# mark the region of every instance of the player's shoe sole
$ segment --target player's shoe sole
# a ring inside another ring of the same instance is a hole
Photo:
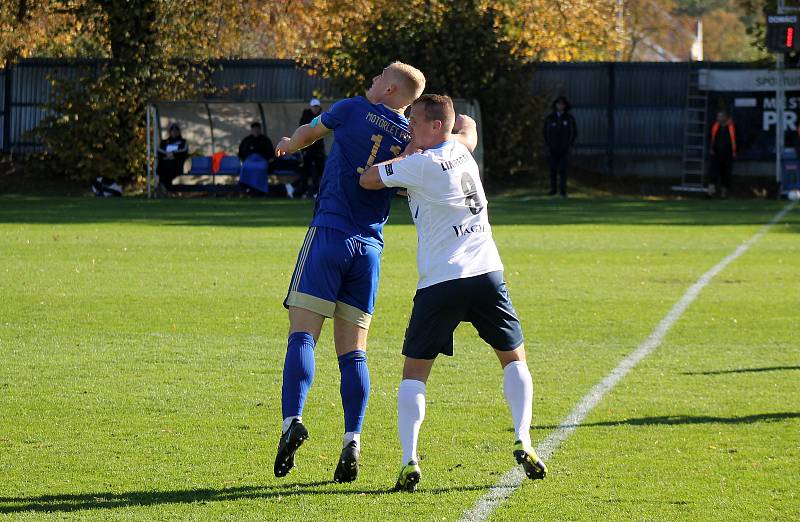
[[[358,466],[360,455],[360,451],[358,445],[355,441],[351,441],[348,445],[343,448],[335,471],[333,481],[339,483],[352,482],[356,480],[358,473]]]
[[[418,464],[412,460],[401,468],[397,481],[392,491],[397,492],[403,491],[412,493],[415,492],[420,481],[421,477],[421,470]]]
[[[285,433],[283,433],[279,441],[277,453],[274,465],[274,473],[276,477],[285,477],[294,466],[294,458],[297,450],[309,436],[308,432],[304,425],[298,419],[294,419]]]
[[[532,448],[525,448],[521,442],[517,441],[514,446],[513,454],[518,464],[522,465],[527,477],[532,480],[543,479],[546,477],[548,471],[546,466],[536,453]]]

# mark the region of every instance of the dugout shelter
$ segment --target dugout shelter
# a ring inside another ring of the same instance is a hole
[[[147,107],[148,198],[154,193],[157,158],[156,152],[161,139],[166,137],[170,123],[178,122],[189,149],[189,158],[184,166],[184,175],[176,179],[175,183],[184,190],[220,191],[235,189],[238,184],[237,157],[238,148],[242,139],[249,134],[251,122],[260,122],[264,133],[275,144],[284,136],[290,136],[297,127],[303,110],[309,107],[308,100],[279,100],[238,102],[209,100],[184,101],[156,100],[150,102]],[[479,142],[474,155],[482,173],[483,167],[483,151],[480,108],[478,102],[474,100],[454,99],[456,112],[471,116],[478,124]],[[327,110],[336,100],[321,100],[322,110]],[[330,151],[334,139],[332,135],[325,139],[326,151]],[[284,182],[279,173],[270,177],[270,183]],[[222,161],[213,162],[214,155],[218,155]]]

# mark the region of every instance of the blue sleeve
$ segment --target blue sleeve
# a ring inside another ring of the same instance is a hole
[[[321,114],[321,123],[327,128],[333,130],[344,124],[347,120],[354,100],[351,98],[338,101],[326,111]]]

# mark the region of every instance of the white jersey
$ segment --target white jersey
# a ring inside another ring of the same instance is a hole
[[[456,141],[446,141],[438,146],[412,155],[393,163],[379,166],[378,170],[383,183],[388,187],[402,187],[408,190],[410,211],[416,226],[418,241],[417,259],[419,275],[418,289],[446,281],[475,276],[504,269],[493,239],[487,213],[487,202],[480,178],[478,166],[467,147]]]

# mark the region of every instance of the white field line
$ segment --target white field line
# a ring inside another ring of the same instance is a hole
[[[639,362],[655,350],[662,342],[668,332],[702,290],[717,275],[745,252],[796,206],[797,202],[792,202],[779,212],[753,236],[699,278],[672,308],[646,340],[627,356],[606,376],[587,393],[553,432],[536,447],[537,454],[546,462],[555,452],[561,443],[568,438],[609,391]],[[526,478],[521,466],[516,466],[505,473],[489,491],[477,500],[474,506],[463,514],[461,521],[466,522],[485,521],[495,509],[510,497]]]

